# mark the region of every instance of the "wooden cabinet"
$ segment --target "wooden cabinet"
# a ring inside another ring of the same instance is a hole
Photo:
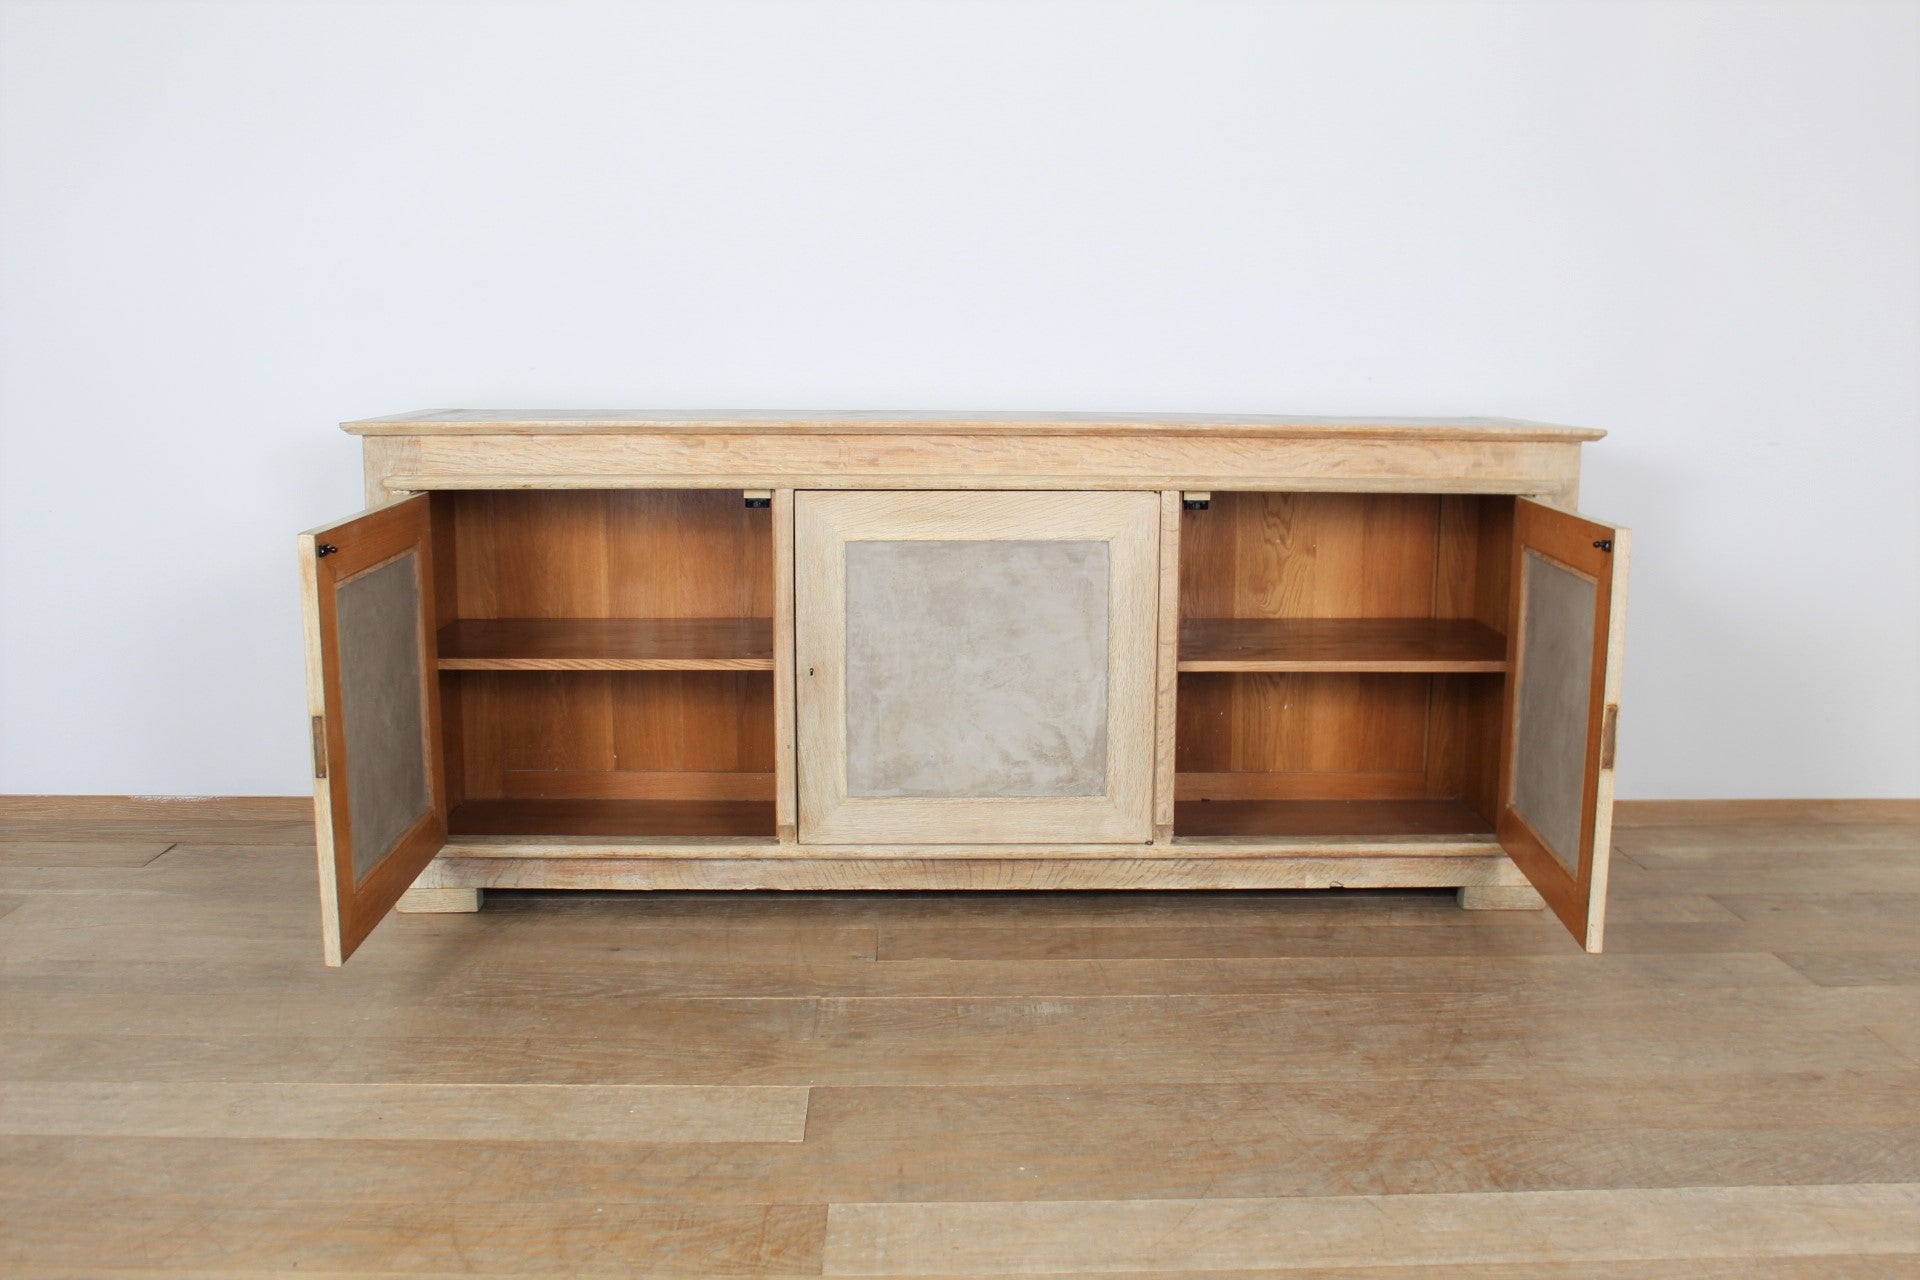
[[[301,537],[326,959],[339,964],[389,910],[476,910],[485,888],[1196,888],[1457,887],[1466,906],[1549,905],[1588,950],[1601,947],[1625,585],[1626,532],[1574,514],[1580,445],[1600,432],[1493,420],[1404,421],[1082,416],[525,414],[445,411],[346,424],[364,440],[369,511]]]

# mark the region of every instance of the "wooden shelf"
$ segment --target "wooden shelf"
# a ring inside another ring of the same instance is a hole
[[[1421,799],[1393,800],[1271,801],[1192,801],[1175,803],[1175,836],[1317,836],[1480,835],[1492,838],[1493,826],[1460,799]]]
[[[1506,671],[1507,640],[1502,634],[1473,619],[1269,618],[1195,618],[1181,621],[1178,669],[1183,672],[1478,673]]]
[[[775,833],[774,803],[768,801],[656,800],[525,800],[488,799],[466,801],[449,813],[449,834],[457,836],[494,835],[632,837],[670,836],[773,837]]]
[[[460,619],[441,628],[437,636],[440,670],[729,671],[771,671],[773,667],[772,623],[767,618],[545,619]]]

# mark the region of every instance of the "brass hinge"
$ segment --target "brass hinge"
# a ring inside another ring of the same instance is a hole
[[[1617,704],[1608,704],[1604,710],[1599,768],[1604,771],[1613,769],[1615,762],[1618,718],[1619,708]]]
[[[324,779],[328,777],[327,762],[327,749],[324,720],[323,716],[312,716],[311,722],[314,775],[315,779]]]

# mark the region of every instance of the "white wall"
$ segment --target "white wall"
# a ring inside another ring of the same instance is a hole
[[[93,3],[0,4],[0,792],[297,793],[308,785],[292,533],[358,507],[357,450],[337,420],[425,406],[1034,408],[1513,415],[1610,428],[1589,452],[1586,509],[1637,527],[1621,791],[1626,796],[1920,795],[1920,89],[1920,6],[1910,3],[1114,3]]]

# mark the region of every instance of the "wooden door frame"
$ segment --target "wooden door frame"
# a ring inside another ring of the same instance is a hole
[[[419,494],[299,535],[309,708],[314,734],[314,809],[325,963],[338,967],[392,909],[446,841],[447,815],[436,649],[436,620],[429,494]],[[417,556],[420,608],[417,624],[423,691],[422,748],[427,766],[428,803],[426,812],[362,878],[355,878],[347,777],[347,760],[338,643],[337,591],[343,584],[391,563],[409,550]]]
[[[1615,748],[1622,673],[1630,530],[1524,499],[1516,501],[1508,633],[1508,670],[1503,711],[1497,839],[1553,911],[1586,951],[1598,953],[1603,944],[1615,777]],[[1524,678],[1525,558],[1529,552],[1595,583],[1595,618],[1580,828],[1581,847],[1575,852],[1578,874],[1571,876],[1513,802],[1520,688]]]
[[[997,842],[1148,843],[1152,840],[1161,495],[1155,492],[802,491],[795,496],[796,701],[800,841],[809,844],[976,844]],[[1103,793],[1095,796],[994,798],[849,796],[847,791],[845,544],[863,540],[907,541],[1090,540],[1109,545],[1107,776]]]

